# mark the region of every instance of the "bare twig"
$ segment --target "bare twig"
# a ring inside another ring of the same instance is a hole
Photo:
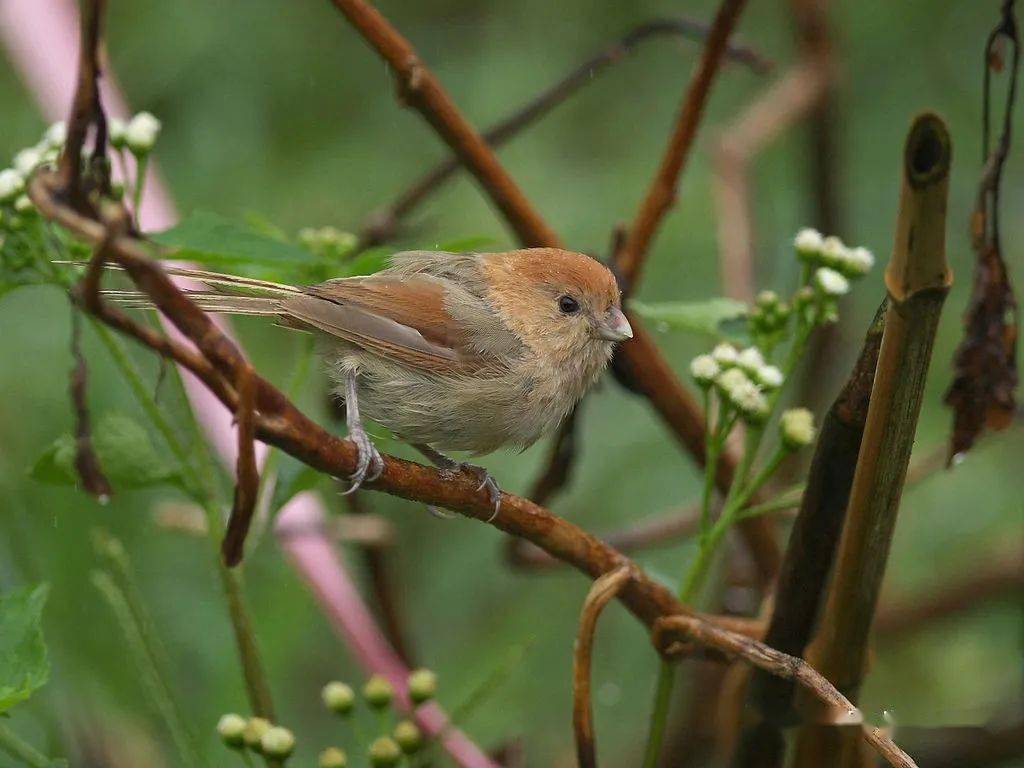
[[[222,555],[227,566],[235,566],[241,561],[245,540],[255,509],[258,494],[259,478],[256,464],[254,438],[255,426],[255,388],[252,368],[244,364],[239,370],[236,381],[238,405],[236,409],[237,437],[236,482],[232,509],[222,547]]]
[[[829,75],[812,60],[791,69],[770,88],[724,132],[718,142],[714,156],[715,165],[714,192],[718,210],[717,219],[721,282],[727,295],[748,302],[754,298],[754,238],[748,172],[750,159],[816,105],[824,92]]]
[[[706,39],[708,32],[706,25],[684,18],[654,19],[637,26],[602,50],[579,65],[563,78],[484,131],[481,136],[493,149],[501,146],[594,80],[596,76],[634,51],[644,42],[666,36],[678,36],[699,40]],[[388,205],[371,214],[359,234],[360,249],[383,243],[395,237],[402,221],[410,214],[432,193],[461,168],[459,158],[452,157],[438,164],[414,182]],[[728,59],[744,64],[759,73],[766,73],[772,66],[763,56],[748,47],[729,43],[725,54]]]
[[[688,157],[705,107],[712,83],[723,58],[727,42],[745,5],[747,0],[723,0],[711,25],[702,55],[688,87],[671,136],[655,176],[633,220],[622,248],[615,258],[615,265],[624,283],[623,290],[629,292],[637,282],[651,242],[665,215],[675,199],[679,176]]]
[[[500,164],[485,141],[462,115],[432,72],[421,63],[415,51],[405,38],[371,5],[363,0],[330,0],[393,69],[401,100],[419,111],[452,150],[466,168],[470,170],[522,242],[531,246],[558,246],[559,238],[534,209],[511,177]]]
[[[835,565],[834,576],[816,637],[808,653],[808,659],[842,690],[855,699],[864,672],[868,640],[914,438],[937,322],[951,279],[945,256],[945,229],[951,147],[945,124],[933,114],[919,116],[912,126],[903,152],[903,178],[893,255],[885,276],[890,298],[862,443]],[[857,747],[831,729],[803,728],[799,739],[797,767],[815,766]]]
[[[605,605],[614,598],[630,578],[631,572],[627,565],[605,574],[594,581],[582,607],[579,628],[574,648],[573,667],[573,724],[576,743],[577,761],[579,768],[596,768],[597,764],[595,740],[591,707],[590,684],[592,651],[597,621]]]
[[[782,678],[795,681],[828,708],[833,724],[859,725],[863,740],[873,747],[890,765],[902,768],[916,768],[916,763],[882,730],[866,723],[860,710],[822,675],[802,659],[782,653],[760,642],[715,626],[695,616],[670,616],[656,622],[653,634],[655,647],[668,654],[673,653],[673,644],[681,640],[690,640],[740,658],[752,665]]]
[[[87,369],[85,360],[81,350],[81,318],[77,308],[72,308],[71,321],[71,348],[73,363],[70,379],[70,390],[75,422],[75,453],[74,464],[82,489],[103,503],[112,495],[111,486],[102,469],[92,443],[91,422],[87,399]]]

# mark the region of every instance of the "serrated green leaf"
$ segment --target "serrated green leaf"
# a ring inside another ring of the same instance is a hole
[[[749,309],[744,302],[726,298],[715,298],[709,300],[689,302],[676,302],[646,303],[635,301],[630,301],[630,308],[642,317],[670,329],[684,330],[718,337],[724,335],[724,324],[742,317]]]
[[[121,414],[113,413],[102,416],[93,428],[93,443],[102,470],[115,489],[126,490],[149,487],[161,484],[181,485],[181,474],[173,460],[163,456],[158,452],[145,428],[131,418]],[[78,480],[75,468],[75,439],[71,434],[65,434],[56,439],[36,461],[30,470],[29,475],[37,481],[58,485],[76,485]]]
[[[42,611],[48,595],[49,587],[46,583],[32,587],[28,586],[14,589],[0,595],[0,714],[15,704],[28,698],[48,680],[50,667],[40,625]]]
[[[267,266],[278,267],[307,262],[315,258],[310,252],[301,246],[268,236],[220,215],[205,211],[195,211],[173,227],[163,231],[149,234],[152,240],[165,247],[177,249],[173,254],[173,258],[222,267],[255,266]]]

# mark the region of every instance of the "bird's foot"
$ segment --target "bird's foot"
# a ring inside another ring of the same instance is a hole
[[[383,459],[364,429],[360,425],[351,429],[348,437],[355,444],[358,451],[358,458],[356,470],[350,477],[351,485],[342,495],[347,495],[356,491],[366,482],[372,482],[379,478],[383,470]]]
[[[493,514],[485,521],[490,523],[496,518],[500,510],[501,498],[501,489],[491,474],[483,467],[469,463],[455,460],[426,445],[420,444],[414,446],[441,470],[449,472],[464,472],[472,475],[480,481],[477,490],[486,489],[494,508]],[[428,510],[435,516],[444,519],[455,516],[451,513],[445,512],[433,506],[428,506]]]

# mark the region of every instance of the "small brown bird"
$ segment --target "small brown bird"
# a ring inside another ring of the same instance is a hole
[[[632,337],[631,327],[620,309],[620,292],[612,272],[589,256],[548,247],[497,253],[459,253],[412,251],[393,256],[389,267],[371,276],[336,279],[312,286],[292,286],[191,270],[178,270],[213,287],[257,292],[261,295],[241,295],[212,290],[189,294],[204,311],[276,316],[283,325],[318,332],[327,369],[345,403],[349,435],[359,449],[359,464],[351,479],[353,490],[379,474],[383,462],[363,427],[362,418],[368,416],[420,450],[440,468],[473,470],[490,492],[497,510],[500,496],[497,484],[482,468],[452,460],[440,451],[466,451],[479,456],[506,445],[525,448],[558,425],[608,364],[615,343]],[[114,294],[123,303],[141,305],[138,295]]]

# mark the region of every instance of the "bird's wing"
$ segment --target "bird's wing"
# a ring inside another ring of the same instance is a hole
[[[476,369],[490,362],[473,343],[473,335],[465,324],[456,304],[454,311],[447,297],[458,288],[444,280],[425,275],[393,276],[385,272],[365,277],[334,280],[306,288],[303,294],[282,299],[280,305],[284,313],[301,322],[387,358],[415,367],[429,370],[455,372]]]

